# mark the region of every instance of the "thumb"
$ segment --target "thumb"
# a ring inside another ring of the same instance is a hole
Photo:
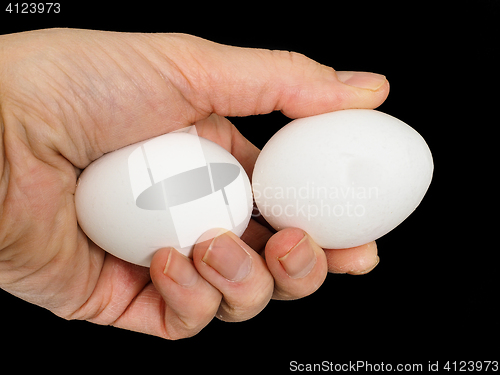
[[[302,55],[294,52],[232,47],[219,44],[188,35],[170,35],[189,50],[183,49],[184,53],[175,55],[176,65],[182,72],[182,76],[188,80],[189,85],[180,85],[189,88],[189,92],[184,93],[193,105],[204,111],[206,116],[213,112],[223,116],[243,116],[268,113],[280,109],[287,117],[295,118],[308,116],[341,109],[356,108],[376,108],[385,100],[389,92],[389,84],[385,77],[379,74],[360,72],[337,72]]]

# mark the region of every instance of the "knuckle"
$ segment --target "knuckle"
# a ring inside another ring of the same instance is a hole
[[[272,51],[280,57],[282,61],[287,61],[289,65],[291,71],[298,72],[295,74],[300,74],[301,71],[303,75],[311,75],[316,73],[316,70],[322,67],[322,65],[303,54],[291,51]]]
[[[324,282],[328,274],[326,266],[322,266],[320,272],[316,272],[308,277],[307,276],[303,279],[291,280],[286,280],[286,282],[277,282],[275,288],[272,298],[278,300],[297,300],[308,296],[316,292]]]
[[[261,282],[252,284],[252,290],[243,291],[239,294],[231,298],[230,296],[225,295],[216,314],[217,318],[223,321],[230,322],[240,322],[248,320],[259,314],[267,305],[272,298],[274,287],[274,280],[269,273],[269,277],[261,277]]]
[[[171,329],[163,335],[163,339],[164,338],[171,341],[176,341],[178,340],[187,338],[192,337],[199,333],[203,327],[199,328],[193,328],[195,327],[190,328],[184,327],[176,327]]]
[[[280,50],[273,50],[272,53],[278,57],[284,60],[288,60],[294,65],[302,65],[312,61],[311,59],[304,55],[303,54],[292,51]]]
[[[216,313],[219,303],[208,305],[200,304],[200,308],[203,305],[203,307],[196,311],[192,309],[184,313],[177,312],[172,310],[166,305],[164,314],[162,331],[163,333],[162,337],[172,340],[177,340],[194,336],[197,334],[212,321]]]
[[[223,300],[216,315],[218,319],[227,322],[240,322],[248,320],[252,318],[258,314],[264,307],[264,306],[256,311],[253,306],[235,305],[231,305],[224,301]]]

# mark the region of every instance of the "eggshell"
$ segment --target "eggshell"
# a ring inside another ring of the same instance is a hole
[[[430,150],[422,137],[412,128],[396,118],[374,110],[353,109],[340,111],[294,120],[277,132],[267,143],[258,157],[252,177],[252,185],[256,204],[264,218],[277,230],[292,227],[303,228],[322,248],[348,248],[364,244],[379,238],[393,229],[408,217],[421,202],[431,182],[433,170],[433,162]]]
[[[159,248],[172,246],[187,256],[191,255],[193,246],[207,230],[214,228],[225,228],[240,236],[246,228],[251,217],[252,201],[250,182],[243,168],[233,156],[219,145],[196,135],[183,132],[174,132],[131,145],[105,155],[95,161],[84,170],[79,178],[75,195],[75,201],[79,225],[92,241],[108,252],[127,261],[149,267],[153,255]]]

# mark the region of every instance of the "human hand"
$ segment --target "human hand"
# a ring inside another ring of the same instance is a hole
[[[328,272],[366,273],[378,263],[376,243],[345,250],[322,250],[300,229],[288,229],[275,233],[261,222],[252,219],[241,239],[228,232],[216,237],[213,241],[196,245],[192,261],[170,248],[161,249],[155,254],[150,269],[128,263],[106,253],[86,237],[77,224],[74,201],[76,180],[81,170],[107,152],[196,123],[198,134],[219,144],[235,156],[250,176],[259,151],[223,116],[246,116],[279,110],[292,119],[348,108],[376,108],[388,95],[389,85],[383,76],[366,73],[336,72],[301,55],[287,52],[228,47],[187,35],[165,34],[135,34],[77,30],[41,30],[0,37],[0,123],[2,131],[0,166],[0,287],[25,300],[46,308],[62,318],[88,320],[172,339],[193,336],[215,316],[227,321],[242,321],[257,315],[271,299],[296,299],[311,294],[322,284]]]

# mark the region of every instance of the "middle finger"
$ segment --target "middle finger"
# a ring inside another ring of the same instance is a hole
[[[211,240],[205,241],[196,245],[193,251],[194,264],[201,276],[221,292],[223,296],[221,304],[217,313],[218,318],[225,321],[242,321],[250,319],[259,313],[269,302],[273,293],[274,281],[263,258],[238,237],[231,232],[222,230]]]

